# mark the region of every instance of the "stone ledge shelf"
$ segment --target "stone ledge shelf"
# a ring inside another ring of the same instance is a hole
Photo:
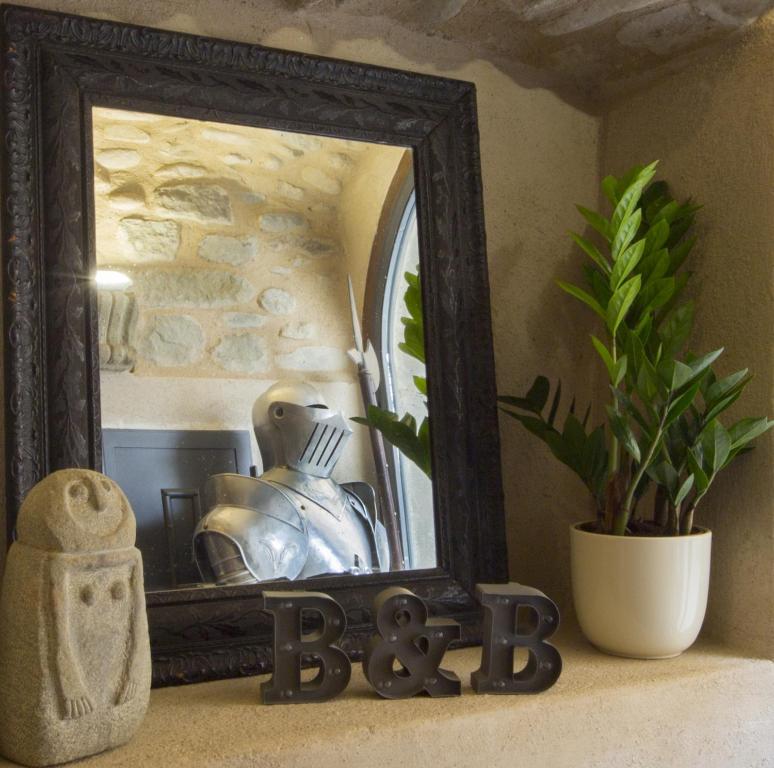
[[[359,664],[354,667],[350,687],[334,702],[314,705],[261,706],[258,696],[259,678],[248,678],[152,691],[150,713],[130,745],[75,764],[84,768],[254,768],[393,768],[429,767],[466,768],[536,765],[552,768],[603,768],[673,766],[677,768],[764,768],[774,765],[774,662],[741,658],[721,647],[702,642],[678,659],[655,662],[620,659],[599,654],[578,637],[567,636],[558,642],[564,658],[564,673],[554,688],[537,696],[476,696],[468,686],[469,675],[479,664],[480,648],[448,652],[444,664],[463,678],[463,696],[453,699],[380,700],[368,687]],[[13,765],[0,759],[0,767]]]

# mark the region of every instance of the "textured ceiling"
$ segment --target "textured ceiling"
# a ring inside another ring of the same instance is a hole
[[[279,0],[286,10],[319,17],[333,10],[375,23],[378,19],[416,33],[453,42],[469,48],[472,55],[496,61],[501,68],[526,67],[540,72],[547,85],[571,92],[593,103],[615,95],[633,80],[646,81],[668,66],[674,68],[686,54],[730,35],[773,8],[774,0]]]

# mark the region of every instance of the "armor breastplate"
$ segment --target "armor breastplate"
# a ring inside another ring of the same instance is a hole
[[[292,499],[305,523],[307,532],[308,550],[307,560],[298,578],[328,573],[371,573],[374,569],[379,570],[378,554],[373,543],[374,535],[371,523],[362,501],[330,479],[315,477],[284,468],[274,468],[261,476],[260,480],[269,483]]]
[[[388,568],[389,558],[386,550],[384,529],[366,500],[329,478],[314,477],[283,467],[274,467],[259,478],[223,474],[210,477],[205,489],[205,503],[210,511],[198,525],[194,537],[196,558],[204,578],[222,584],[237,584],[284,578],[293,579],[333,573],[365,573]]]

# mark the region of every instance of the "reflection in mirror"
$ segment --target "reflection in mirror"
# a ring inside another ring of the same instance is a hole
[[[123,487],[136,513],[147,588],[153,590],[302,579],[323,574],[361,574],[436,566],[417,226],[411,150],[407,148],[104,108],[93,108],[94,188],[103,469]]]

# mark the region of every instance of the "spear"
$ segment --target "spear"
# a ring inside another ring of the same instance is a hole
[[[387,532],[391,564],[391,570],[403,570],[405,566],[397,507],[392,486],[387,453],[382,435],[376,428],[369,427],[370,441],[375,464],[378,492],[380,516]],[[363,403],[366,416],[370,406],[378,406],[376,394],[377,385],[369,367],[369,360],[375,361],[375,355],[370,340],[364,344],[351,278],[348,274],[348,289],[355,348],[349,353],[356,365]]]

